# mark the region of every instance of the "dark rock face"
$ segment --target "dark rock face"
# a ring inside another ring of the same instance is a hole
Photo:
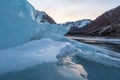
[[[48,15],[48,14],[43,11],[40,11],[36,10],[36,20],[37,18],[39,22],[44,22],[52,24],[56,24],[56,23],[53,18]]]
[[[86,26],[82,28],[78,29],[76,33],[72,33],[72,35],[82,35],[93,36],[97,36],[112,37],[120,37],[120,6],[118,6],[118,7],[106,12],[94,20],[93,22]]]

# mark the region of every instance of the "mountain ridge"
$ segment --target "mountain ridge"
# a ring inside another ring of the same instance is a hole
[[[40,11],[36,10],[36,15],[35,16],[39,24],[40,23],[45,23],[56,24],[56,23],[53,18],[49,16],[46,12],[42,11]]]
[[[86,26],[79,29],[77,29],[77,31],[73,33],[72,33],[69,31],[67,35],[82,36],[80,35],[85,36],[91,36],[106,37],[120,37],[120,23],[119,25],[120,21],[120,6],[117,7],[108,11],[104,13],[100,16],[96,18],[93,22]]]

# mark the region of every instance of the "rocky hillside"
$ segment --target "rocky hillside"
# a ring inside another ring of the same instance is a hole
[[[43,23],[41,22],[45,23],[56,24],[56,23],[53,18],[48,15],[48,14],[43,11],[40,11],[36,10],[36,15],[35,16],[38,22],[39,23]]]
[[[106,12],[94,20],[93,22],[86,26],[82,28],[78,29],[77,30],[77,31],[73,33],[74,32],[70,33],[70,32],[67,34],[72,35],[77,35],[78,36],[83,35],[92,36],[96,36],[111,37],[120,37],[120,6],[117,6],[119,7],[110,10]]]

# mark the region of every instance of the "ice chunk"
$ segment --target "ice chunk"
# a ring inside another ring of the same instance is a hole
[[[82,58],[92,61],[103,64],[107,66],[118,67],[120,67],[120,54],[117,52],[116,52],[109,50],[96,46],[95,46],[88,44],[83,43],[72,40],[67,39],[63,38],[62,40],[63,42],[66,41],[72,44],[76,47],[78,51],[78,55]]]
[[[34,12],[35,14],[34,10],[35,11],[33,7],[26,1],[28,0],[1,0],[0,3],[0,7],[1,5],[0,10],[0,49],[1,49],[13,46],[24,43],[30,40],[33,35],[35,35],[35,30],[36,30],[38,25],[36,21],[35,20],[34,15],[35,17]]]
[[[103,64],[107,66],[118,67],[120,67],[120,54],[117,52],[116,52],[102,48],[102,47],[92,45],[83,43],[73,40],[72,40],[68,38],[66,38],[62,37],[58,39],[62,42],[68,42],[72,44],[73,45],[74,45],[72,49],[73,50],[74,48],[74,53],[75,53],[81,58],[82,58],[95,62]],[[58,55],[58,57],[62,57],[67,55],[63,53],[64,54]],[[72,52],[70,48],[68,49]]]
[[[68,29],[62,26],[55,24],[41,23],[42,24],[38,24],[40,25],[39,29],[39,33],[34,37],[32,38],[34,39],[47,38],[56,39],[54,40],[61,38],[59,37],[63,37],[68,31]]]

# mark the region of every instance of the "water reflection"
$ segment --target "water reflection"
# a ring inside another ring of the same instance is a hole
[[[60,67],[55,63],[43,63],[45,64],[41,64],[34,67],[25,69],[25,70],[18,72],[10,72],[1,76],[0,79],[1,80],[83,80],[82,77],[78,76],[70,70],[69,69],[64,67]],[[62,73],[64,74],[61,74]]]

